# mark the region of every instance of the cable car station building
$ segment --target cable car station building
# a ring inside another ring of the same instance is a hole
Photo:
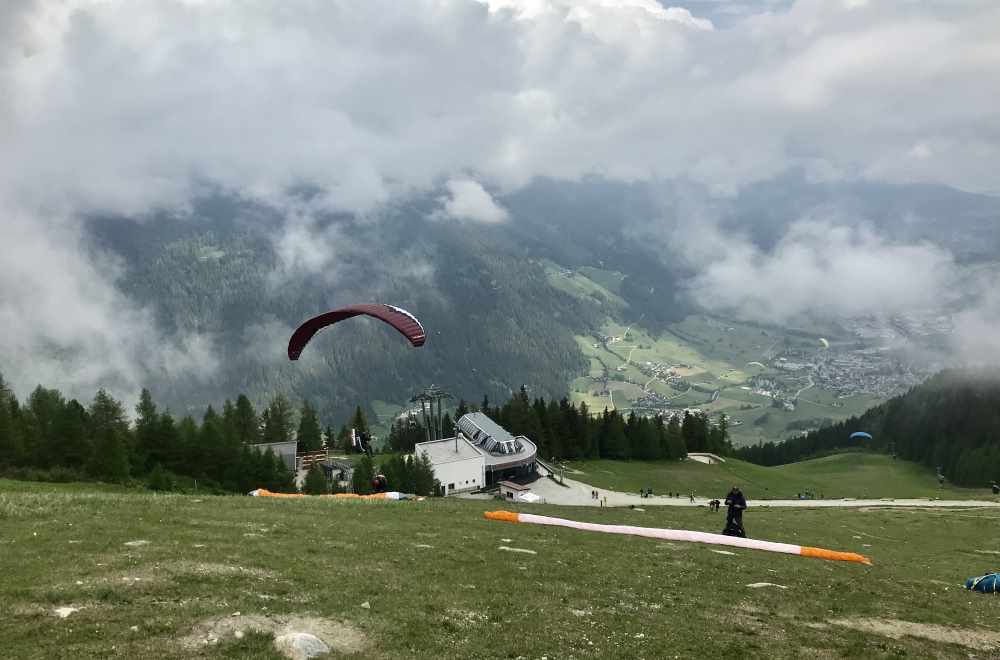
[[[456,423],[457,432],[454,437],[416,444],[415,452],[427,454],[444,495],[493,488],[501,481],[531,476],[536,473],[537,446],[523,435],[515,437],[481,412],[473,412],[462,416]]]

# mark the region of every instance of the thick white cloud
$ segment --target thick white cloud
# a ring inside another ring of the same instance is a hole
[[[819,220],[807,220],[794,224],[773,250],[764,252],[747,242],[733,241],[727,244],[692,283],[692,292],[696,299],[709,307],[745,318],[783,324],[808,313],[830,318],[843,318],[870,314],[891,315],[907,311],[939,308],[953,296],[949,285],[957,281],[956,266],[948,253],[929,244],[907,245],[889,245],[865,228],[853,229]]]
[[[57,385],[72,396],[91,397],[96,386],[104,387],[120,398],[134,400],[149,375],[161,376],[170,373],[184,373],[188,379],[203,380],[211,377],[218,363],[210,336],[182,334],[168,338],[158,331],[151,316],[117,291],[114,285],[122,272],[111,254],[88,255],[81,250],[80,237],[72,223],[50,224],[55,231],[39,232],[34,218],[7,213],[0,224],[0,244],[2,248],[0,280],[0,365],[12,383],[23,390],[39,385]]]
[[[897,181],[935,181],[975,190],[994,190],[1000,118],[994,111],[1000,63],[1000,7],[992,2],[854,4],[801,0],[786,11],[753,14],[720,31],[684,8],[666,8],[651,0],[435,0],[308,3],[172,2],[168,1],[77,2],[56,6],[41,4],[20,14],[31,29],[18,30],[1,57],[6,132],[0,182],[31,202],[141,212],[156,204],[183,204],[206,179],[262,198],[304,181],[324,189],[329,206],[353,210],[373,208],[396,193],[470,171],[481,181],[513,186],[540,174],[568,179],[591,173],[626,179],[684,176],[725,190],[799,165],[838,175]]]
[[[1000,6],[992,0],[927,3],[798,1],[787,5],[740,3],[722,26],[698,11],[704,1],[671,8],[649,0],[423,0],[204,2],[164,0],[33,2],[19,0],[0,4],[0,287],[21,293],[2,302],[5,317],[19,317],[17,337],[0,345],[0,364],[22,366],[17,356],[51,345],[70,353],[82,344],[97,355],[120,338],[114,329],[127,324],[148,338],[157,333],[147,314],[124,303],[114,291],[115,273],[82,253],[74,243],[81,214],[106,211],[144,216],[158,208],[182,208],[208,184],[283,208],[288,187],[305,183],[321,190],[321,208],[367,212],[401,195],[467,177],[503,192],[541,175],[570,180],[592,173],[626,181],[685,177],[724,194],[798,166],[814,177],[939,182],[970,190],[996,191],[1000,157],[1000,76]],[[294,219],[277,245],[284,260],[334,270],[333,258],[307,244],[318,229]],[[498,218],[497,207],[474,201],[468,187],[450,198],[469,218]],[[851,277],[851,268],[810,267],[807,247],[803,267],[827,277]],[[52,331],[54,309],[72,309],[78,321]],[[104,368],[127,382],[142,377],[111,359]],[[762,277],[770,276],[757,255],[738,255]],[[33,263],[8,247],[18,243],[33,246]],[[724,261],[698,280],[725,279]],[[45,304],[30,310],[34,285]],[[861,247],[892,248],[872,240]],[[80,373],[98,383],[105,375]]]
[[[509,213],[495,201],[488,191],[478,182],[468,179],[451,179],[445,184],[449,194],[441,200],[443,204],[443,212],[438,215],[462,221],[468,221],[478,223],[491,224],[503,222],[509,219]]]

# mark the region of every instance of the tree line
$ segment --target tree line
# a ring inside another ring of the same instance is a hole
[[[362,406],[357,406],[351,419],[335,433],[332,426],[322,429],[316,408],[307,400],[297,410],[283,394],[277,394],[259,414],[247,396],[240,394],[235,401],[226,400],[219,412],[209,404],[199,419],[189,414],[178,419],[168,410],[161,410],[148,389],[143,389],[130,424],[124,404],[101,389],[87,405],[40,385],[21,403],[0,377],[0,470],[12,477],[65,481],[90,478],[119,483],[140,480],[157,489],[192,488],[238,493],[260,487],[279,492],[295,491],[294,476],[276,454],[251,448],[256,444],[297,441],[298,453],[330,448],[352,453],[351,428],[368,435],[370,429]],[[585,403],[573,404],[566,400],[531,399],[523,387],[502,406],[492,406],[486,396],[477,408],[460,400],[454,419],[478,408],[514,435],[525,435],[537,444],[540,458],[569,459],[599,458],[652,460],[684,458],[689,450],[730,454],[726,418],[713,425],[705,413],[647,417],[611,409],[593,416]],[[392,455],[377,463],[363,456],[354,469],[353,491],[370,493],[374,475],[385,474],[391,489],[430,495],[436,491],[432,468],[425,459]],[[395,454],[410,454],[427,435],[419,419],[411,418],[393,424],[385,449]],[[305,485],[307,492],[330,492],[313,473]],[[452,416],[445,412],[442,427],[447,435],[453,430]]]
[[[729,454],[732,448],[728,435],[728,423],[724,415],[714,424],[705,412],[690,412],[680,416],[657,415],[649,417],[630,412],[626,416],[616,410],[609,410],[593,415],[585,402],[574,404],[565,399],[547,401],[540,397],[531,400],[523,387],[502,406],[492,406],[486,396],[477,408],[461,399],[455,412],[455,420],[473,410],[481,411],[514,435],[523,435],[535,442],[543,459],[553,458],[563,460],[604,458],[650,460],[684,458],[689,451]],[[415,443],[425,441],[425,431],[419,418],[411,417],[392,424],[388,442],[394,452],[412,452]],[[446,413],[443,426],[446,435],[450,435],[452,427],[451,419]]]
[[[130,424],[124,405],[101,388],[88,405],[64,397],[60,391],[39,386],[21,403],[0,376],[0,471],[10,477],[49,481],[70,481],[92,479],[116,483],[144,482],[154,490],[192,489],[223,492],[245,492],[258,487],[277,492],[296,492],[294,475],[272,450],[261,451],[252,445],[297,441],[297,452],[319,451],[327,447],[353,453],[350,429],[369,434],[367,419],[360,405],[350,420],[335,434],[331,426],[322,431],[316,408],[306,400],[297,411],[285,396],[278,393],[259,414],[245,394],[224,402],[220,413],[210,404],[199,420],[189,414],[178,420],[167,410],[160,410],[148,389],[143,389]],[[366,455],[357,464],[353,473],[352,491],[363,495],[372,492],[374,475],[385,474],[392,489],[429,496],[437,490],[429,461],[390,455],[378,466]],[[309,474],[303,490],[312,493],[337,492],[319,468]]]
[[[887,453],[940,470],[947,479],[957,485],[983,487],[1000,478],[1000,375],[994,370],[946,370],[907,392],[869,410],[862,414],[780,443],[769,442],[737,450],[736,457],[762,465],[777,465],[800,461],[826,452],[858,448]],[[871,440],[849,438],[857,430],[873,435]]]
[[[292,437],[292,405],[282,396],[278,395],[260,415],[246,396],[240,395],[235,402],[227,400],[220,413],[209,405],[199,420],[188,414],[178,420],[168,411],[159,409],[148,390],[143,389],[131,424],[123,404],[101,388],[88,405],[64,397],[58,390],[38,386],[21,404],[0,375],[0,466],[9,476],[60,481],[88,478],[118,483],[144,479],[152,488],[199,487],[210,490],[245,492],[258,486],[285,493],[295,489],[293,476],[278,456],[250,448],[254,444],[287,440]],[[307,441],[318,432],[315,414],[304,404],[298,430]]]

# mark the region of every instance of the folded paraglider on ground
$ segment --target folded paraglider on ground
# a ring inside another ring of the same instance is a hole
[[[1000,580],[1000,573],[989,573],[982,576],[968,578],[965,585],[966,589],[977,591],[983,593],[997,593]]]

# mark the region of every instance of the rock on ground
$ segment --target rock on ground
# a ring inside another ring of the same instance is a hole
[[[292,660],[307,660],[330,652],[330,647],[321,640],[312,634],[299,632],[292,632],[280,636],[275,639],[274,645],[279,652]]]

